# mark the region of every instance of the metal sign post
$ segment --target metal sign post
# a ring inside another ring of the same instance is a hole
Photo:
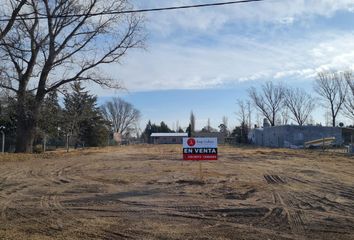
[[[196,138],[191,137],[187,138],[183,138],[183,160],[192,161],[198,161],[199,163],[199,175],[200,181],[203,181],[203,176],[202,161],[217,160],[217,138]]]
[[[0,130],[2,135],[2,154],[4,154],[5,150],[5,134],[4,129],[5,131],[5,126],[0,126]]]
[[[70,137],[69,133],[66,133],[66,151],[69,152],[69,137]]]
[[[199,167],[200,181],[203,181],[203,177],[202,164],[200,160],[199,163]]]
[[[1,132],[2,134],[2,153],[6,152],[5,151],[5,134],[2,130]]]

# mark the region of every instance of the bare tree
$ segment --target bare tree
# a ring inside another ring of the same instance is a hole
[[[335,127],[336,125],[336,119],[338,114],[342,108],[345,101],[348,90],[347,84],[345,84],[344,75],[340,73],[334,72],[319,72],[316,81],[315,79],[314,89],[322,99],[325,107],[330,109],[332,126]]]
[[[238,120],[239,120],[241,125],[244,124],[248,124],[248,118],[247,113],[248,109],[246,108],[248,108],[247,103],[246,103],[242,100],[237,100],[238,110],[236,113]]]
[[[256,115],[256,127],[255,125],[256,129],[258,127],[259,128],[262,124],[262,119],[263,115],[262,117],[261,115],[257,110]]]
[[[19,15],[20,11],[27,1],[28,0],[9,0],[2,2],[2,7],[9,8],[7,9],[10,14],[8,15],[2,13],[1,15],[4,17],[4,14],[7,21],[3,21],[6,23],[0,25],[0,40],[1,40],[6,37],[7,33],[10,31],[13,26],[15,22],[17,17],[19,17]]]
[[[221,133],[222,133],[226,136],[229,135],[228,124],[228,118],[225,116],[223,116],[222,119],[222,123],[218,126]]]
[[[282,107],[281,114],[280,112],[281,118],[279,119],[280,121],[280,125],[287,125],[289,122],[289,117],[290,119],[289,112],[288,108],[284,107],[283,109]]]
[[[323,115],[325,119],[325,126],[332,126],[332,123],[331,114],[330,110],[326,110]]]
[[[119,12],[131,9],[131,5],[125,0],[110,1],[100,0],[81,1],[71,0],[29,0],[20,15],[25,15],[16,21],[6,37],[1,40],[2,63],[7,71],[1,75],[0,87],[14,91],[17,97],[17,129],[16,152],[31,152],[37,124],[39,110],[45,96],[50,92],[63,88],[69,83],[77,81],[89,81],[109,87],[120,87],[111,78],[103,76],[99,67],[104,64],[119,62],[129,49],[142,46],[143,40],[140,27],[141,17],[135,14],[96,15],[98,13]],[[32,100],[28,101],[30,95]]]
[[[252,125],[252,119],[251,121],[252,113],[252,108],[251,103],[252,102],[248,101],[246,103],[248,111],[248,128],[250,129]]]
[[[354,95],[354,77],[352,73],[353,72],[348,72],[350,71],[344,73],[344,77],[351,91],[352,95]]]
[[[132,134],[132,131],[136,129],[137,123],[140,119],[141,115],[139,110],[135,109],[133,105],[129,103],[118,97],[114,97],[111,101],[106,102],[101,108],[101,110],[105,119],[112,124],[112,130],[119,133],[123,136],[128,136]]]
[[[227,128],[228,126],[228,118],[225,116],[223,116],[222,119],[222,124],[224,124]]]
[[[350,72],[345,72],[344,75],[344,77],[348,86],[349,90],[344,103],[344,115],[346,116],[353,121],[354,121],[354,77],[352,73]]]
[[[291,115],[291,119],[295,121],[301,126],[305,124],[312,111],[314,110],[315,106],[315,99],[309,94],[302,89],[298,88],[287,88],[285,92],[284,105],[285,103],[286,108],[290,110]]]
[[[243,125],[241,124],[247,125],[248,128],[251,128],[251,121],[252,109],[251,102],[249,101],[237,100],[237,103],[238,109],[236,113],[238,119],[241,125]]]
[[[285,91],[284,87],[281,84],[275,85],[271,82],[267,82],[262,85],[262,89],[260,93],[258,93],[255,87],[252,87],[248,90],[249,96],[255,106],[263,115],[270,122],[271,126],[275,126],[277,115],[281,108],[283,104],[284,95]]]
[[[240,123],[239,127],[234,128],[237,129],[239,129],[240,141],[241,142],[246,142],[247,136],[250,128],[251,128],[249,124],[250,124],[251,106],[250,107],[251,103],[248,101],[246,102],[242,100],[237,100],[238,110],[236,113],[238,119]]]

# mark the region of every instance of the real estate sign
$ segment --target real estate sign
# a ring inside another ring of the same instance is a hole
[[[217,138],[183,138],[183,160],[217,160]]]

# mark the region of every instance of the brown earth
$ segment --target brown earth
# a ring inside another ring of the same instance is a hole
[[[201,175],[199,162],[181,162],[181,146],[148,146],[144,145],[79,151],[68,153],[60,152],[38,155],[21,155],[7,154],[0,157],[0,239],[247,239],[337,239],[354,239],[354,158],[343,154],[314,152],[297,150],[220,147],[219,152],[219,161],[203,162]]]

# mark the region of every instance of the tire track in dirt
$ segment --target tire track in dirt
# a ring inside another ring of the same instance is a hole
[[[94,224],[90,224],[86,222],[84,226],[83,221],[86,217],[79,212],[73,212],[69,209],[65,207],[61,204],[60,196],[59,196],[54,193],[50,193],[52,194],[42,196],[40,202],[40,208],[45,211],[49,211],[48,218],[51,220],[45,223],[46,219],[41,220],[40,223],[48,228],[52,229],[56,231],[63,231],[63,229],[71,229],[73,226],[75,229],[74,234],[82,237],[85,236],[93,238],[97,238],[97,232],[92,229],[97,229],[97,226]]]
[[[276,207],[272,209],[270,213],[262,219],[265,221],[276,221],[280,218],[286,219],[286,221],[289,225],[291,231],[296,239],[306,239],[305,226],[303,219],[305,213],[297,208],[295,211],[296,205],[294,201],[291,197],[281,185],[288,183],[285,179],[281,177],[277,174],[272,173],[268,173],[263,176],[264,178],[269,185],[277,185],[277,188],[272,186],[272,196],[273,202]]]
[[[311,213],[312,218],[310,222],[309,221],[308,231],[317,232],[327,232],[339,234],[350,234],[354,229],[354,223],[353,210],[342,203],[336,201],[332,201],[324,195],[320,196],[314,193],[303,193],[298,196],[294,196],[300,203],[299,207],[304,208],[305,206],[307,212]],[[303,201],[305,201],[309,204],[304,206]]]
[[[72,225],[76,225],[80,222],[61,205],[59,197],[55,194],[54,193],[49,195],[45,195],[41,197],[40,206],[43,209],[50,212],[50,215],[52,219],[56,219],[54,223],[53,221],[52,227],[58,229],[63,229],[63,220],[67,223],[72,223]]]
[[[22,171],[6,171],[6,172],[2,174],[2,178],[0,181],[0,207],[1,205],[0,211],[0,215],[2,219],[7,220],[7,211],[9,207],[12,203],[16,197],[18,193],[28,188],[30,186],[26,183],[14,181],[11,179],[17,179],[17,175],[18,176],[22,175],[24,171],[20,170]]]
[[[6,196],[4,197],[4,201],[1,202],[2,207],[1,208],[1,217],[5,220],[7,220],[7,210],[12,203],[16,198],[18,193],[28,188],[28,185],[24,184],[20,184],[15,187],[10,189],[5,192]]]
[[[51,174],[54,175],[54,182],[58,184],[63,184],[70,183],[75,180],[71,177],[70,178],[68,174],[70,171],[71,173],[74,168],[80,167],[84,164],[80,163],[73,163],[67,166],[57,169],[53,170]]]
[[[108,162],[103,154],[98,160],[75,156],[75,161],[69,158],[62,161],[47,160],[30,165],[25,165],[18,170],[26,169],[28,174],[24,180],[12,178],[0,179],[0,196],[8,197],[1,188],[2,180],[6,184],[12,181],[28,182],[30,190],[20,190],[16,193],[8,192],[15,197],[5,212],[8,218],[6,227],[37,234],[48,237],[69,239],[76,237],[82,239],[138,239],[148,238],[153,239],[162,238],[162,233],[170,227],[178,229],[175,236],[181,232],[189,232],[189,238],[193,237],[190,232],[195,233],[202,231],[206,239],[227,238],[237,237],[237,234],[251,234],[244,238],[250,239],[253,233],[257,232],[257,239],[297,239],[304,239],[303,235],[309,239],[311,235],[316,239],[331,239],[326,232],[333,231],[333,239],[343,239],[353,231],[349,228],[335,232],[334,226],[346,226],[340,217],[326,214],[328,208],[333,213],[341,214],[350,209],[351,190],[348,185],[340,187],[340,180],[331,191],[341,197],[335,207],[329,205],[335,204],[336,198],[328,193],[328,195],[315,191],[310,182],[304,182],[299,175],[299,181],[290,178],[287,172],[281,171],[279,166],[262,164],[263,170],[253,170],[237,173],[237,180],[230,181],[230,190],[222,188],[220,192],[228,191],[237,197],[227,198],[218,193],[207,199],[208,194],[219,186],[218,176],[213,176],[213,182],[205,182],[203,186],[188,182],[189,173],[179,175],[170,179],[171,176],[166,177],[168,183],[155,181],[151,184],[144,184],[153,177],[144,173],[151,168],[143,162],[134,169],[127,170],[117,161]],[[245,189],[241,182],[254,183],[258,192],[250,194],[250,198],[239,198],[240,192],[232,189]],[[127,176],[128,182],[123,184],[105,180]],[[110,158],[127,158],[114,152]],[[130,174],[139,174],[140,179],[130,179]],[[318,198],[322,198],[323,203],[314,204]],[[129,161],[137,157],[133,154],[129,156]],[[164,230],[157,224],[167,224]],[[168,174],[153,176],[158,179]],[[206,232],[203,226],[212,226]],[[162,172],[167,167],[163,166],[158,172]],[[97,179],[86,179],[86,175]],[[171,189],[159,187],[169,185]],[[146,161],[146,156],[142,154],[141,158]],[[84,167],[77,167],[80,161]],[[6,189],[15,190],[15,186]],[[229,172],[236,172],[230,167]],[[223,235],[227,230],[230,235]],[[0,209],[2,200],[6,201],[0,197]],[[282,229],[276,226],[281,223]],[[275,173],[267,173],[271,169]],[[273,196],[273,204],[269,201]],[[180,239],[186,235],[178,235]]]
[[[268,174],[264,175],[264,177],[267,183],[270,184],[284,184],[287,182],[284,179],[279,176],[275,174]]]
[[[353,211],[339,203],[330,200],[324,196],[318,196],[314,192],[288,193],[284,194],[284,191],[281,191],[282,195],[273,191],[273,197],[275,205],[279,204],[279,199],[278,194],[282,199],[283,205],[287,205],[287,213],[289,213],[289,221],[294,232],[300,239],[305,237],[300,236],[302,233],[319,232],[329,232],[339,234],[349,234],[354,228],[354,222]],[[307,215],[312,216],[311,221],[308,220]]]
[[[288,218],[288,214],[283,207],[282,203],[281,205],[281,200],[278,195],[275,191],[272,191],[272,198],[274,207],[271,207],[269,213],[267,214],[261,219],[256,223],[265,226],[269,226],[272,228],[276,228],[280,230],[281,231],[289,231],[290,229]]]
[[[74,180],[73,178],[69,178],[68,173],[69,172],[75,167],[77,167],[81,165],[82,164],[77,163],[75,164],[70,164],[66,166],[58,168],[55,168],[57,166],[55,165],[52,166],[55,167],[49,171],[47,171],[43,172],[42,170],[37,172],[31,171],[33,177],[37,178],[38,177],[39,177],[45,180],[46,182],[51,183],[57,184],[57,185],[69,183],[73,181]]]
[[[106,215],[108,214],[112,217],[118,217],[123,213],[132,215],[141,214],[145,212],[138,209],[133,210],[127,208],[125,209],[119,208],[119,211],[101,209],[100,207],[96,208],[80,207],[72,207],[63,205],[61,200],[65,195],[65,191],[63,196],[53,192],[42,196],[40,202],[40,207],[50,211],[50,215],[57,219],[56,225],[52,227],[60,229],[66,227],[75,226],[75,234],[81,235],[94,235],[97,239],[97,230],[101,227],[91,222],[85,221],[85,227],[82,221],[88,213],[94,216]],[[71,184],[83,182],[89,185],[87,179],[83,179],[81,175],[82,169],[79,168],[85,164],[82,163],[77,163],[55,169],[55,165],[47,174],[40,174],[41,177],[51,184],[59,185],[66,184]],[[106,235],[115,236],[119,235],[111,233],[112,234],[101,232],[102,236]],[[70,174],[75,174],[75,178],[70,177]],[[75,203],[75,198],[71,200]],[[96,228],[95,232],[91,231]],[[74,171],[74,167],[78,169]]]
[[[354,212],[354,185],[349,185],[344,183],[340,183],[333,181],[323,180],[316,178],[311,180],[306,180],[302,181],[297,178],[295,179],[302,183],[306,186],[310,186],[312,191],[308,192],[304,192],[299,195],[301,196],[294,196],[299,203],[300,207],[309,210],[315,210],[323,212],[329,212],[336,215],[340,214],[344,217],[349,217],[353,216]]]
[[[82,165],[79,163],[74,163],[70,162],[66,166],[62,166],[59,168],[57,168],[57,163],[51,164],[47,164],[45,169],[37,170],[32,169],[28,171],[28,176],[35,179],[33,180],[38,183],[42,180],[44,181],[44,187],[49,188],[46,195],[39,195],[39,200],[37,204],[41,210],[48,212],[52,219],[56,219],[55,222],[52,222],[50,227],[57,230],[63,228],[63,221],[67,222],[71,222],[75,225],[81,226],[77,223],[80,223],[74,215],[68,212],[65,207],[61,206],[60,199],[57,192],[51,192],[51,188],[55,189],[56,188],[53,184],[57,185],[73,183],[74,179],[68,177],[68,173],[75,167]],[[46,226],[49,223],[42,223]],[[42,221],[46,221],[45,219]]]
[[[243,216],[242,214],[239,214],[239,211],[235,211],[236,215],[224,215],[225,211],[233,212],[233,209],[211,208],[204,208],[197,206],[176,206],[165,209],[167,210],[159,214],[164,215],[171,217],[184,219],[189,219],[188,222],[193,220],[198,221],[204,221],[209,224],[214,223],[213,226],[218,226],[222,223],[223,226],[227,225],[233,228],[243,229],[248,232],[251,231],[257,232],[261,234],[268,234],[279,238],[279,236],[286,239],[293,239],[293,237],[285,232],[281,232],[260,226],[254,225],[247,223],[243,223],[235,222],[236,219]],[[213,231],[212,227],[207,227],[208,232],[212,233]],[[254,217],[256,218],[260,217],[259,215]],[[173,211],[174,208],[178,211]],[[177,210],[182,210],[181,212]],[[185,220],[180,221],[185,222]]]
[[[3,192],[6,188],[6,184],[9,174],[9,172],[6,172],[2,174],[1,173],[2,177],[0,180],[0,198],[6,198],[3,196]]]
[[[284,219],[287,219],[287,223],[289,224],[291,232],[294,234],[295,239],[302,240],[306,239],[305,224],[304,222],[305,218],[305,213],[297,207],[295,202],[291,195],[290,196],[282,185],[287,184],[287,181],[282,177],[277,174],[272,173],[268,173],[263,176],[267,183],[271,186],[272,192],[272,197],[274,205],[279,207],[273,208],[270,213],[265,219],[270,218],[275,218],[280,217],[284,209],[285,212]]]
[[[276,219],[280,220],[284,220],[284,209],[280,207],[276,207],[272,209],[271,210],[267,215],[262,218],[263,222],[274,221]]]
[[[296,239],[306,239],[305,226],[304,222],[305,214],[302,210],[296,210],[292,209],[297,207],[296,206],[293,201],[288,194],[287,195],[285,191],[283,191],[281,196],[281,194],[277,192],[276,194],[282,206],[286,212],[287,214],[288,222],[290,225],[291,230],[294,235]]]
[[[52,227],[57,229],[61,229],[65,226],[76,226],[76,232],[80,232],[80,234],[84,234],[88,231],[82,225],[81,214],[71,212],[68,208],[62,205],[62,200],[61,199],[64,195],[63,196],[57,192],[51,192],[47,194],[40,197],[39,206],[40,208],[50,212],[53,219],[56,219],[56,222],[52,223]],[[45,172],[34,174],[40,177],[50,184],[49,187],[53,184],[57,185],[70,184],[77,182],[77,175],[74,180],[70,174],[74,168],[77,168],[84,164],[80,163],[69,163],[69,165],[60,168],[56,168],[56,165],[53,165],[51,170],[46,173]]]
[[[111,239],[109,240],[114,239],[136,239],[135,237],[127,235],[128,234],[119,233],[115,231],[104,229],[102,230],[101,230],[103,234],[102,233],[102,238],[105,239]]]
[[[81,163],[77,163],[69,162],[66,166],[57,167],[58,165],[57,163],[51,164],[47,164],[46,168],[40,170],[36,170],[32,169],[27,173],[29,177],[33,178],[32,182],[37,182],[37,184],[44,181],[44,189],[47,189],[46,194],[42,195],[38,195],[38,200],[37,205],[41,211],[47,212],[47,216],[42,218],[37,219],[37,223],[54,230],[59,231],[65,227],[75,226],[76,232],[80,232],[80,234],[84,234],[88,230],[83,229],[82,222],[78,214],[74,214],[68,211],[68,209],[61,204],[61,200],[62,196],[57,192],[55,190],[57,188],[56,185],[69,184],[73,184],[76,180],[70,176],[71,171],[72,172],[74,168],[80,167]],[[50,221],[47,221],[49,217]],[[52,188],[54,191],[51,191]]]

